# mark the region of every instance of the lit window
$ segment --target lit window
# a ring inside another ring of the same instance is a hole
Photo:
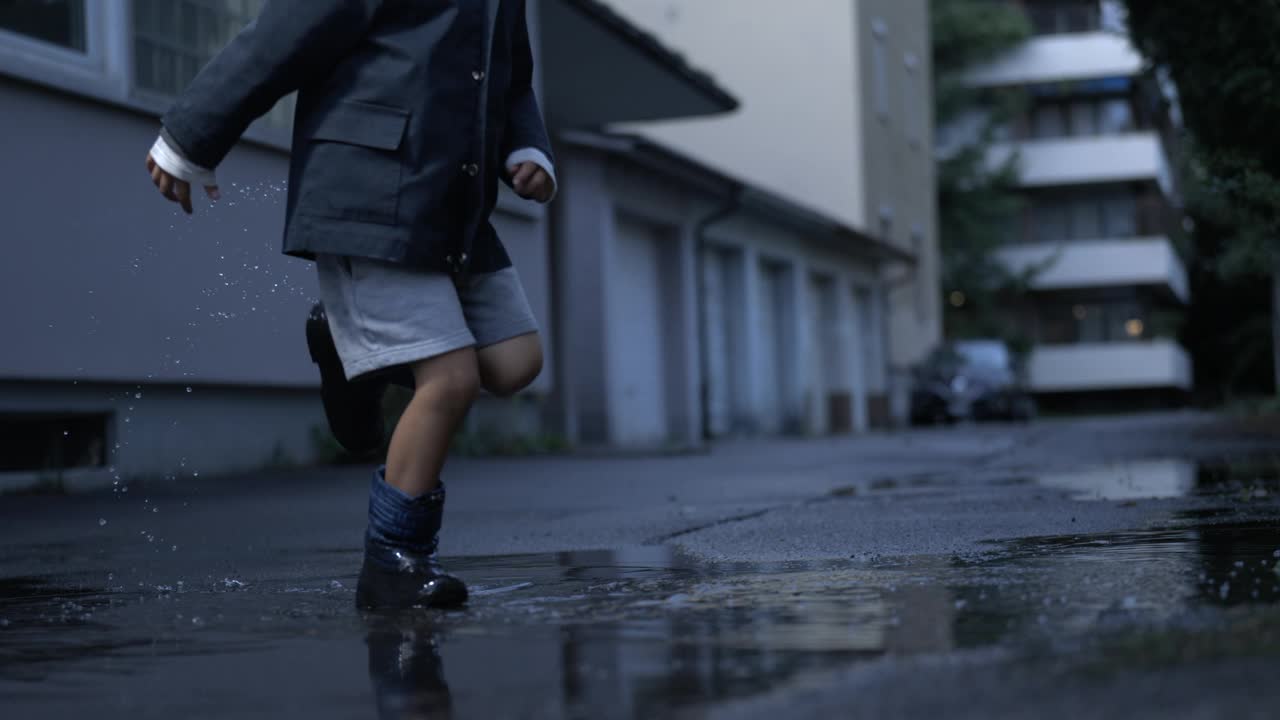
[[[26,37],[83,53],[87,51],[86,11],[85,0],[1,0],[0,5],[0,28]]]

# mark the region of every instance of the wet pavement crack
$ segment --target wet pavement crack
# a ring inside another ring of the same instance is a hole
[[[786,506],[777,506],[760,510],[719,519],[714,521],[658,536],[643,541],[642,545],[660,545],[673,540],[710,529],[723,526],[760,518],[771,512]]]

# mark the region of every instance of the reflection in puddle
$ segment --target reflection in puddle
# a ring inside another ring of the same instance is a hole
[[[1280,484],[1280,464],[1272,457],[1252,461],[1223,464],[1198,464],[1184,460],[1151,460],[1120,463],[1081,470],[1047,473],[1036,476],[1033,481],[1040,486],[1066,491],[1073,500],[1131,500],[1176,498],[1196,494],[1235,494],[1246,500],[1267,498],[1274,494]]]
[[[1080,471],[1045,474],[1037,478],[1038,483],[1043,486],[1068,491],[1073,499],[1086,500],[1119,500],[1180,497],[1189,494],[1196,487],[1196,467],[1193,463],[1177,460],[1166,460],[1129,463]]]
[[[1107,535],[1038,538],[1002,544],[987,560],[963,563],[929,556],[873,565],[842,562],[694,565],[660,547],[624,551],[459,559],[449,565],[474,584],[475,597],[467,612],[359,615],[352,608],[351,583],[320,576],[282,579],[256,578],[233,590],[218,580],[169,592],[83,587],[72,579],[29,578],[0,584],[0,694],[15,698],[17,711],[56,701],[82,707],[103,692],[163,715],[184,716],[214,704],[228,713],[276,708],[317,717],[367,716],[372,704],[382,718],[527,716],[532,717],[648,717],[737,697],[751,696],[814,672],[885,655],[930,654],[992,644],[1019,646],[1044,637],[1074,637],[1110,631],[1112,624],[1169,620],[1191,609],[1280,602],[1280,527],[1240,523]],[[69,602],[91,614],[92,623],[62,619]]]

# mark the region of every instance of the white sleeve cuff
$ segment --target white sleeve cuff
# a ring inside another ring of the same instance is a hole
[[[214,171],[196,165],[188,160],[161,136],[155,142],[151,150],[151,155],[156,164],[163,170],[174,177],[194,185],[208,187],[217,185],[216,175]]]
[[[533,162],[541,168],[549,175],[553,185],[552,196],[553,200],[558,190],[558,184],[553,163],[545,153],[534,147],[527,147],[516,150],[509,155],[506,161],[506,167],[509,168],[525,162]]]

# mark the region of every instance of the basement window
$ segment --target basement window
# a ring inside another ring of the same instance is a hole
[[[107,439],[110,415],[105,413],[0,413],[0,472],[24,472],[86,468],[101,468],[107,465]]]

